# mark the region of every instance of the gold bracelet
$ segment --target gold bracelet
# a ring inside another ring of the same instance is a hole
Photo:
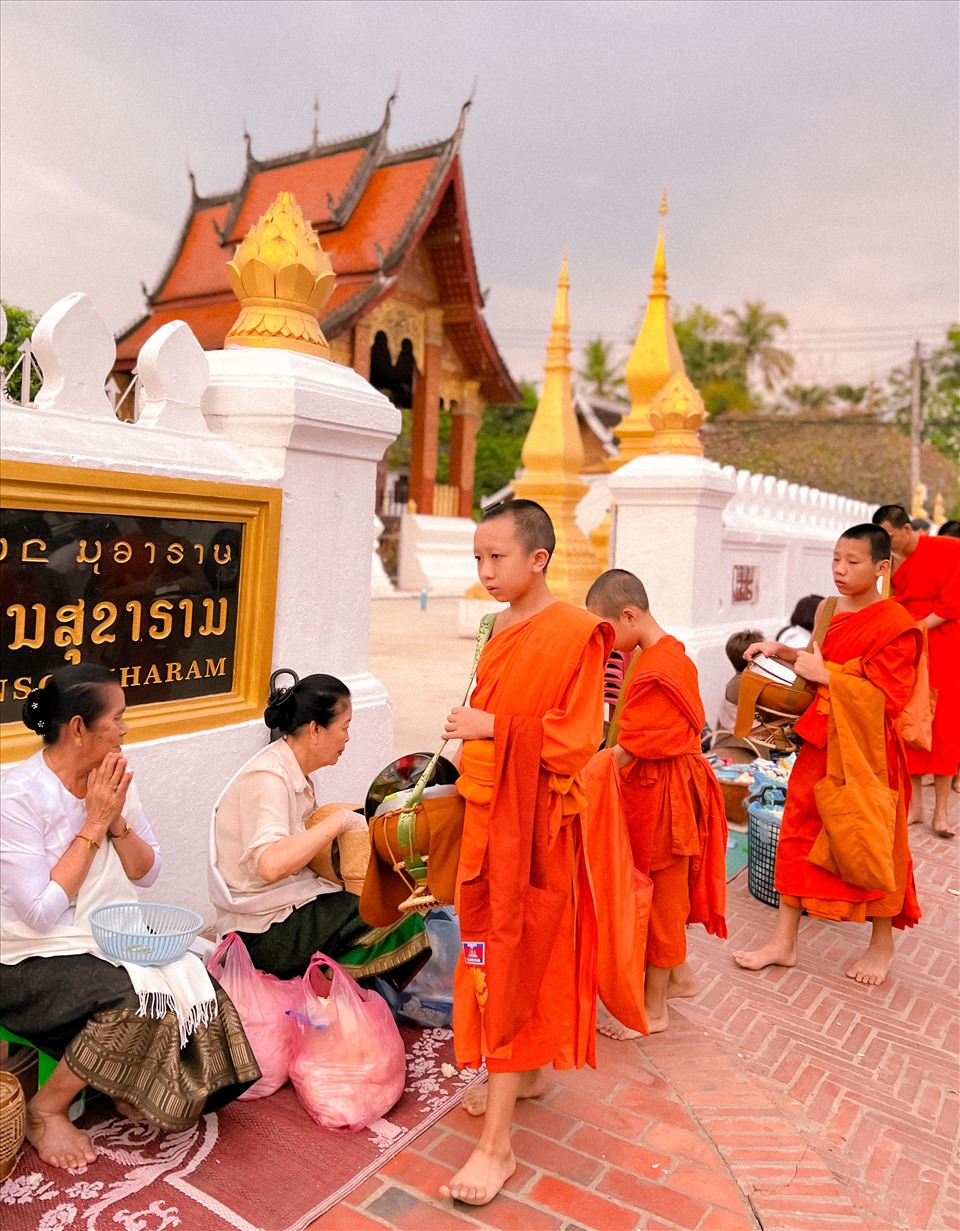
[[[108,831],[109,836],[112,841],[119,841],[129,836],[133,832],[129,824],[125,824],[124,830],[119,834],[115,834],[111,831]]]
[[[101,844],[82,833],[78,833],[75,837],[88,843],[89,850],[94,852],[99,851]]]

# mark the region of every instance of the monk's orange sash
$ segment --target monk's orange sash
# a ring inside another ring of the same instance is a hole
[[[866,678],[834,671],[830,685],[830,709],[827,748],[827,775],[814,786],[814,796],[823,826],[807,859],[854,886],[891,893],[895,890],[894,841],[897,793],[889,787],[884,723],[885,695]]]

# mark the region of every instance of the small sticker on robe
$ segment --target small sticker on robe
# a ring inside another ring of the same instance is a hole
[[[485,965],[485,942],[479,942],[463,941],[462,946],[465,964],[469,966],[482,967]]]

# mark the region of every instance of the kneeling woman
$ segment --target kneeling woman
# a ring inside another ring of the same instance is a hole
[[[349,689],[337,678],[316,673],[271,693],[263,720],[282,736],[256,753],[232,779],[215,807],[211,835],[209,879],[210,898],[217,910],[217,933],[238,932],[257,968],[285,979],[302,974],[317,951],[337,960],[348,974],[357,979],[378,975],[401,989],[429,957],[430,949],[421,918],[412,915],[389,928],[369,928],[360,917],[356,895],[314,873],[308,865],[346,830],[367,828],[363,817],[346,808],[337,809],[309,828],[304,824],[317,807],[310,773],[337,762],[348,741],[352,710]]]
[[[232,1003],[191,954],[162,968],[117,964],[99,952],[89,927],[89,913],[98,906],[135,899],[134,886],[150,887],[160,872],[159,848],[142,810],[122,752],[124,695],[113,674],[103,667],[79,665],[56,672],[28,695],[24,708],[24,724],[44,738],[44,748],[6,775],[0,813],[0,1023],[60,1060],[52,1075],[27,1106],[27,1135],[44,1161],[58,1167],[84,1166],[97,1157],[88,1137],[68,1121],[69,1103],[87,1084],[111,1096],[121,1112],[167,1131],[183,1131],[203,1113],[232,1100],[260,1074]]]

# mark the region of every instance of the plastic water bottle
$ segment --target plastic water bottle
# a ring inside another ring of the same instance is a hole
[[[422,587],[420,591],[419,601],[420,605],[420,610],[422,611],[426,610],[428,593],[426,587]]]

